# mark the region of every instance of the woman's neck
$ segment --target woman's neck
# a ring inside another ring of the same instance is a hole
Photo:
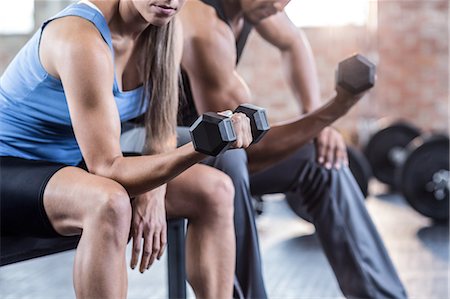
[[[91,0],[91,2],[97,6],[102,12],[107,22],[112,35],[118,37],[126,39],[137,40],[141,34],[149,25],[144,18],[143,18],[135,7],[132,1],[120,0],[111,0],[107,1],[97,0]]]

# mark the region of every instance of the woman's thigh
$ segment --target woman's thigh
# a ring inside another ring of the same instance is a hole
[[[46,213],[53,227],[59,234],[66,235],[80,234],[83,228],[87,217],[98,214],[99,210],[106,205],[110,205],[112,209],[120,210],[121,209],[127,214],[131,207],[130,200],[126,191],[120,184],[110,179],[92,174],[83,169],[76,167],[66,167],[61,169],[52,176],[45,188],[43,201]],[[115,204],[111,204],[114,200]]]
[[[38,161],[25,159],[14,157],[0,157],[0,170],[1,230],[2,235],[11,236],[55,237],[59,235],[53,229],[45,213],[43,202],[43,195],[45,187],[48,181],[58,170],[67,166],[63,164],[44,161]]]

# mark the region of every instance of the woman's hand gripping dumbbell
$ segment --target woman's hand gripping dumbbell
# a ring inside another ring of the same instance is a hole
[[[265,109],[249,104],[242,104],[234,112],[228,111],[220,113],[207,112],[199,117],[190,128],[190,132],[193,144],[196,151],[212,156],[216,156],[231,148],[246,148],[252,143],[258,142],[269,129],[266,113]]]

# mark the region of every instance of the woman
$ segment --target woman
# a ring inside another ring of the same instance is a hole
[[[18,234],[46,236],[81,234],[74,265],[74,284],[77,298],[127,297],[125,250],[130,230],[133,240],[132,269],[137,265],[143,237],[144,241],[140,267],[141,273],[161,256],[165,242],[165,217],[187,217],[189,221],[187,241],[188,277],[197,297],[222,298],[231,296],[235,253],[232,203],[234,190],[229,178],[220,172],[197,164],[173,180],[178,174],[203,159],[203,155],[195,152],[191,143],[175,150],[175,122],[177,107],[177,67],[180,56],[175,24],[172,20],[185,0],[116,0],[112,1],[82,1],[67,8],[46,22],[18,54],[2,76],[0,82],[0,110],[1,214],[2,234]],[[147,122],[146,156],[123,157],[120,147],[120,123],[144,114]],[[249,122],[241,113],[231,116],[238,139],[233,147],[247,147],[251,141]],[[165,183],[169,182],[166,199]]]

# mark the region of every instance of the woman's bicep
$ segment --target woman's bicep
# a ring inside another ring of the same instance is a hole
[[[102,40],[80,41],[70,41],[61,49],[63,53],[55,60],[55,68],[62,82],[68,105],[71,120],[76,139],[89,170],[94,173],[105,173],[107,168],[111,165],[116,157],[121,156],[120,143],[120,117],[113,97],[114,68],[111,54],[107,45]]]

